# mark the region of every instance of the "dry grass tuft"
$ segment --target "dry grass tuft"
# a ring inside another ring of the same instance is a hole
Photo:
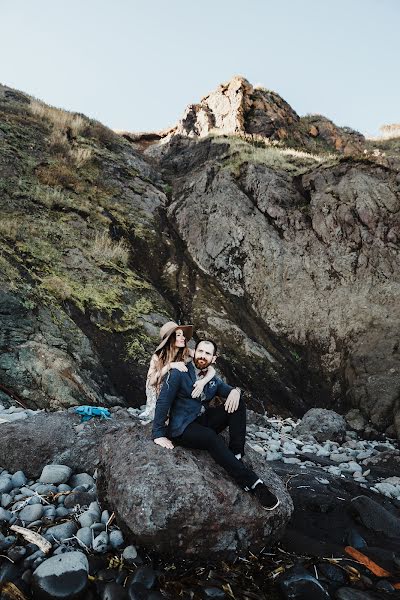
[[[52,124],[54,128],[64,132],[68,130],[75,137],[83,130],[86,125],[85,119],[80,114],[73,113],[54,107],[47,105],[44,103],[35,99],[31,99],[30,108],[32,114],[48,121]]]
[[[0,237],[13,240],[17,239],[20,233],[21,226],[19,222],[13,217],[5,217],[3,216],[0,221]]]
[[[122,239],[117,242],[113,241],[109,236],[107,232],[103,232],[101,233],[97,233],[93,242],[91,250],[91,254],[95,260],[101,263],[107,262],[111,262],[123,265],[127,265],[129,258],[129,248],[125,240]]]
[[[56,275],[50,275],[44,278],[43,278],[41,286],[51,293],[55,297],[63,301],[68,299],[73,296],[73,289],[68,282],[64,279]]]
[[[88,147],[72,147],[69,151],[70,156],[74,161],[78,167],[82,166],[85,163],[92,157],[92,148]]]

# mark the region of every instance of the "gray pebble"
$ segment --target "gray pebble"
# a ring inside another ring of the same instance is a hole
[[[79,473],[72,475],[72,476],[69,481],[69,483],[73,488],[82,485],[88,485],[89,487],[90,488],[94,486],[95,482],[92,476],[87,473]]]
[[[27,480],[27,479],[23,471],[17,471],[17,472],[13,474],[11,480],[14,489],[15,488],[19,487],[18,488],[22,487],[26,484]]]
[[[97,501],[94,501],[90,503],[89,507],[89,511],[97,515],[97,518],[100,519],[101,513],[100,507]]]
[[[42,521],[43,520],[39,519],[27,524],[27,528],[31,528],[38,527],[42,525],[43,525]],[[10,522],[11,524],[11,521]]]
[[[4,539],[0,539],[0,551],[3,551],[7,549],[15,544],[17,538],[13,535],[9,535],[9,536],[4,537]]]
[[[49,464],[44,467],[39,480],[42,483],[48,483],[55,484],[66,483],[70,477],[72,473],[72,469],[66,465]]]
[[[21,510],[18,516],[20,520],[25,522],[30,523],[37,520],[41,518],[43,514],[43,507],[40,503],[27,506]]]
[[[63,483],[58,486],[58,492],[67,492],[72,490],[70,489],[72,489],[70,485]]]
[[[41,504],[41,498],[37,496],[34,496],[30,498],[27,503],[29,505]]]
[[[58,506],[55,510],[55,514],[57,518],[62,518],[68,515],[69,514],[69,510],[63,506]]]
[[[107,551],[108,543],[109,539],[107,533],[103,531],[94,539],[93,544],[93,550],[98,553],[102,553]]]
[[[12,503],[13,499],[13,497],[8,494],[2,494],[1,499],[1,506],[4,508],[8,506]]]
[[[13,486],[11,480],[9,478],[1,476],[0,479],[0,494],[6,493],[10,492],[13,488]]]
[[[91,549],[93,539],[92,530],[88,527],[84,527],[80,529],[79,529],[76,535],[79,540],[86,546]]]
[[[135,547],[136,546],[130,545],[125,548],[122,555],[123,560],[128,564],[133,564],[134,560],[137,558],[137,551]]]
[[[110,517],[109,511],[105,510],[101,513],[101,523],[107,524],[108,521]]]
[[[7,551],[7,555],[12,561],[17,562],[23,558],[25,557],[26,553],[27,552],[25,547],[21,546],[14,546]]]
[[[90,529],[94,531],[94,532],[96,536],[99,532],[107,530],[106,529],[106,525],[102,523],[95,523],[90,526]]]
[[[0,521],[10,521],[13,515],[10,511],[6,510],[5,509],[1,507],[0,510]]]
[[[58,491],[58,487],[52,484],[41,484],[37,486],[35,491],[39,494],[42,495],[52,493],[57,493]]]
[[[53,526],[47,529],[46,536],[51,536],[45,539],[50,539],[50,541],[54,538],[59,541],[62,541],[70,538],[77,533],[78,528],[75,522],[70,521],[68,522]]]
[[[109,535],[109,539],[110,543],[111,546],[116,549],[122,547],[124,544],[124,540],[122,532],[119,530],[112,530]]]
[[[86,511],[80,515],[79,514],[78,520],[82,528],[83,527],[89,527],[94,524],[97,520],[97,515],[92,512],[88,510],[89,511]]]

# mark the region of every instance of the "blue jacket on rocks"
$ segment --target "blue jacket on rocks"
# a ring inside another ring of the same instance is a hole
[[[176,369],[172,369],[164,380],[156,406],[152,432],[152,439],[163,437],[176,437],[182,434],[186,427],[197,418],[201,411],[202,404],[207,405],[216,395],[226,398],[233,388],[225,383],[219,378],[215,377],[208,382],[204,388],[205,400],[202,402],[200,398],[192,398],[191,395],[196,378],[196,374],[193,363],[188,363],[188,372],[182,372]],[[169,415],[169,423],[166,427],[165,422]]]

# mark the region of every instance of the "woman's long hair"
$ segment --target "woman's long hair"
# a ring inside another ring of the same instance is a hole
[[[175,345],[176,339],[176,332],[173,332],[169,338],[165,346],[155,353],[159,357],[156,365],[157,371],[157,376],[155,381],[155,385],[157,389],[160,387],[161,381],[161,372],[164,366],[171,362],[187,362],[190,356],[188,348],[185,342],[185,347],[181,348],[177,348]]]

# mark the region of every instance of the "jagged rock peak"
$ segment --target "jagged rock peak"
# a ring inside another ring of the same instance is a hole
[[[153,133],[134,134],[127,132],[119,132],[141,150],[146,150],[149,146],[167,143],[176,136],[198,139],[212,134],[221,135],[237,135],[259,140],[268,140],[311,152],[337,152],[349,155],[359,155],[365,150],[365,139],[363,135],[347,127],[339,127],[322,115],[309,115],[300,117],[286,101],[277,93],[258,86],[253,86],[244,76],[235,76],[229,81],[218,86],[216,90],[203,97],[199,103],[188,105],[181,120],[173,128]]]
[[[243,133],[260,135],[264,137],[270,137],[277,133],[278,137],[285,137],[282,130],[279,134],[280,129],[288,125],[292,125],[300,120],[295,111],[278,94],[259,87],[254,87],[242,76],[235,76],[229,82],[219,85],[217,89],[201,99],[200,103],[188,106],[174,133],[191,137],[204,137],[213,132],[230,135]]]

